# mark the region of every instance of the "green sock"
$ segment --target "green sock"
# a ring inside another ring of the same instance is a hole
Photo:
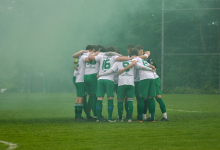
[[[166,113],[166,108],[165,104],[161,98],[158,98],[156,99],[160,106],[161,111],[162,113]]]
[[[151,115],[151,120],[153,121],[155,118],[155,103],[154,98],[150,98],[149,101],[149,111]]]
[[[138,107],[139,105],[138,110],[139,113],[138,114],[138,120],[144,120],[142,119],[144,108],[144,99],[146,98],[139,98],[139,103]]]
[[[129,119],[132,119],[133,109],[133,99],[129,99],[127,100],[128,106],[128,115]]]
[[[75,111],[75,119],[78,118],[78,112],[77,108],[78,104],[75,103],[74,107]]]
[[[90,115],[90,114],[88,110],[88,104],[86,100],[87,99],[84,99],[83,104],[83,108],[86,115],[88,118]]]
[[[122,118],[123,110],[123,101],[118,101],[118,110],[119,122]]]
[[[91,96],[89,96],[88,103],[88,111],[90,115],[91,109],[91,104],[92,100],[91,102]]]
[[[96,100],[97,102],[95,95],[92,95],[91,98],[91,106],[93,113],[94,116],[98,116],[96,114]]]
[[[136,97],[137,105],[137,115],[139,112],[138,110],[139,108],[138,104],[139,106],[138,99],[140,99]]]
[[[147,101],[147,100],[148,99],[144,100],[144,109],[143,114],[147,114],[147,106],[148,108]]]
[[[128,113],[128,102],[125,102],[125,108],[127,115]]]
[[[113,106],[113,99],[108,99],[108,119],[111,120],[112,120]]]
[[[101,118],[102,105],[102,101],[101,100],[97,100],[96,106],[97,120],[100,120]]]
[[[78,117],[81,118],[82,112],[83,104],[81,104],[79,103],[77,107],[78,113]]]

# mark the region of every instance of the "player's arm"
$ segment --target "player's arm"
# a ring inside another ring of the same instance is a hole
[[[138,69],[149,71],[152,71],[153,69],[149,67],[139,64],[141,63],[136,63],[135,68]]]
[[[108,56],[117,56],[121,57],[122,55],[115,52],[106,52],[105,55]]]
[[[128,66],[124,68],[119,70],[119,74],[121,74],[125,71],[135,66],[137,62],[136,60],[133,60]]]
[[[155,66],[151,65],[148,66],[153,69],[155,72],[156,70]]]
[[[150,51],[146,51],[144,55],[140,56],[137,57],[144,59],[145,61],[150,55]]]
[[[97,52],[93,55],[94,57],[98,55],[100,52],[99,51]]]
[[[73,53],[73,58],[79,58],[79,57],[81,54],[89,52],[88,50],[83,50],[78,52],[74,54]]]
[[[74,69],[77,70],[77,65],[74,65]]]
[[[85,59],[85,62],[89,63],[90,61],[90,60],[87,56]]]
[[[90,59],[88,60],[96,61],[95,56],[91,54],[93,54],[93,52],[90,52],[88,58]]]
[[[77,64],[78,62],[78,58],[77,58],[74,60],[74,64]]]
[[[116,61],[126,61],[131,60],[135,57],[131,56],[133,57],[128,57],[120,56],[122,57],[118,57],[117,56]]]
[[[106,76],[112,74],[113,72],[118,70],[118,64],[117,63],[113,63],[115,64],[107,71],[103,73],[97,75],[97,79],[98,78],[101,76]]]
[[[109,69],[109,70],[103,73],[97,75],[97,79],[101,76],[106,76],[112,74],[114,71],[111,69]]]

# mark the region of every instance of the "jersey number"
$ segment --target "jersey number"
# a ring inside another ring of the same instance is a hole
[[[123,66],[124,68],[128,66],[130,64],[127,62],[123,62]],[[127,72],[131,69],[128,69],[124,72]]]
[[[109,62],[109,59],[105,60],[104,61],[103,59],[102,70],[105,69],[110,69],[111,66]]]
[[[147,62],[143,60],[142,59],[143,65],[148,67],[149,66],[148,63],[149,62]]]

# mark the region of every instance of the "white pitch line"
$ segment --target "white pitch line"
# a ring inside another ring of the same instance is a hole
[[[193,111],[183,110],[179,110],[169,109],[165,109],[168,110],[176,111],[187,112],[202,112],[200,111]],[[158,109],[160,108],[155,108]]]
[[[169,109],[165,109],[168,110],[176,111],[185,112],[202,112],[200,111],[193,111],[183,110],[179,110]],[[108,104],[104,104],[102,105],[106,105]],[[161,108],[157,108],[155,109],[159,109]]]
[[[17,144],[13,143],[11,143],[4,141],[0,141],[0,143],[2,143],[8,145],[10,145],[8,146],[10,147],[5,150],[10,150],[14,149],[18,147]]]

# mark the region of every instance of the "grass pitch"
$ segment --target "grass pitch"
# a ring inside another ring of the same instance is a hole
[[[156,101],[156,123],[148,122],[138,123],[118,122],[114,123],[102,122],[98,123],[92,122],[78,122],[74,121],[74,104],[76,95],[69,93],[47,93],[43,94],[39,93],[2,93],[0,96],[0,141],[5,141],[18,144],[16,149],[27,150],[39,149],[64,150],[68,149],[93,150],[108,150],[112,149],[116,150],[123,149],[121,150],[160,149],[166,150],[175,149],[220,149],[220,95],[161,95],[166,105],[169,122],[160,122],[162,115]],[[107,101],[105,98],[103,104],[103,115],[107,118]],[[117,102],[115,97],[114,102],[114,111],[113,118],[117,120]],[[134,99],[134,111],[133,120],[135,120],[137,114],[136,107],[136,102]],[[6,149],[10,146],[0,143],[0,149]],[[125,110],[122,116],[125,117]],[[82,117],[85,117],[84,112]]]

